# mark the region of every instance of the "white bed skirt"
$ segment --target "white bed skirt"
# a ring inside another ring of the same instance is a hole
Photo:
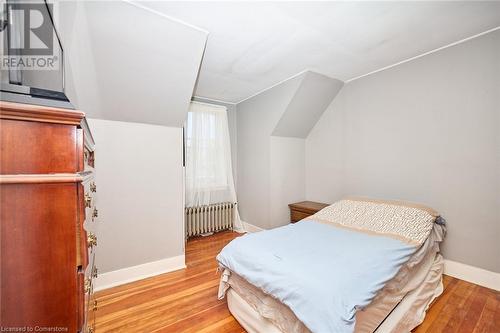
[[[375,332],[380,333],[392,333],[409,332],[414,328],[423,322],[427,310],[432,301],[442,293],[443,289],[442,281],[443,265],[444,267],[442,255],[437,254],[423,282],[416,288],[407,294],[391,312],[392,308],[380,308],[380,311],[368,311],[369,315],[357,316],[356,333],[361,333],[368,332],[366,327],[373,327],[373,322],[379,323],[383,320],[382,324],[379,325]],[[269,320],[262,316],[235,291],[230,287],[226,294],[229,310],[238,321],[245,329],[248,333],[284,333]]]

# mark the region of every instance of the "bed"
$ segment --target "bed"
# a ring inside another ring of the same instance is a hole
[[[219,298],[227,297],[229,310],[248,332],[291,333],[322,332],[409,332],[423,321],[427,309],[433,300],[442,293],[443,260],[439,250],[439,243],[443,240],[445,233],[444,223],[437,212],[425,206],[403,202],[374,200],[359,198],[346,198],[297,223],[274,229],[246,235],[235,239],[225,247],[217,257],[222,272],[219,290]]]

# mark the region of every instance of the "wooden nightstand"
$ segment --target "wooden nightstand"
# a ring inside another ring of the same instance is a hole
[[[314,214],[325,207],[329,206],[329,204],[322,203],[310,201],[304,201],[300,202],[289,204],[290,212],[290,218],[292,224]]]

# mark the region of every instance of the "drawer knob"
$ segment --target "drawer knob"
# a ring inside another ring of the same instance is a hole
[[[92,215],[92,219],[95,220],[93,219],[98,217],[98,212],[97,208],[94,208]]]
[[[90,188],[91,192],[95,192],[94,193],[96,192],[96,187],[97,189],[95,182],[93,182],[90,184]]]
[[[90,232],[87,238],[88,247],[91,248],[95,246],[97,246],[97,236],[94,234]]]
[[[92,200],[90,195],[89,194],[85,194],[84,200],[85,202],[85,207],[90,208],[91,206],[91,200]]]
[[[97,267],[94,266],[92,270],[92,273],[91,274],[93,278],[97,278],[98,276],[98,271]]]
[[[97,308],[98,302],[97,300],[94,300],[93,305],[93,311],[97,311],[98,307]]]

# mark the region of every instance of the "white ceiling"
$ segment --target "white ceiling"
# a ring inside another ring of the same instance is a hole
[[[421,54],[490,29],[500,25],[500,2],[438,2],[140,2],[146,6],[209,31],[209,37],[195,95],[230,102],[238,102],[303,70],[309,69],[344,81]]]
[[[54,21],[64,47],[66,92],[73,105],[86,113],[88,117],[110,120],[146,123],[178,127],[183,126],[197,77],[207,37],[207,33],[153,13],[149,10],[124,1],[70,1],[60,0],[54,8]],[[154,38],[144,38],[152,31],[156,32]],[[164,38],[168,43],[159,42],[159,38]]]

